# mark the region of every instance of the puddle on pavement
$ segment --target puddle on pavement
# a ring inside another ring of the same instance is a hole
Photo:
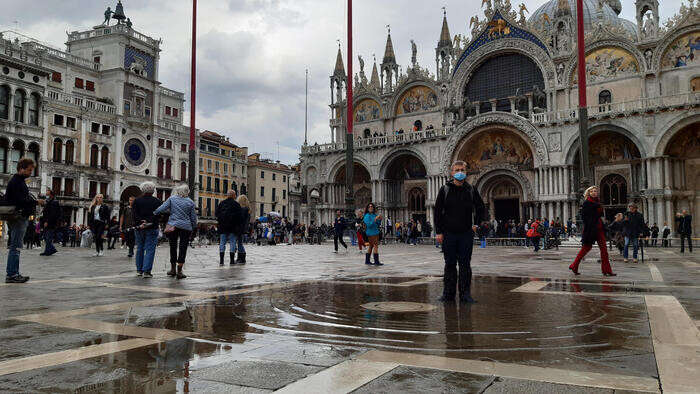
[[[483,276],[474,278],[473,295],[479,302],[474,305],[452,304],[444,305],[436,301],[442,290],[442,282],[423,283],[406,287],[384,286],[380,283],[403,283],[417,278],[378,278],[364,281],[375,284],[327,282],[304,283],[286,289],[266,290],[251,293],[148,307],[133,308],[129,311],[83,316],[87,318],[140,326],[194,332],[196,338],[218,344],[232,344],[230,348],[216,347],[220,359],[230,358],[252,343],[313,343],[341,347],[371,349],[427,354],[460,358],[490,360],[606,372],[613,368],[615,373],[648,376],[656,373],[645,306],[642,298],[619,297],[603,299],[583,296],[577,297],[510,292],[528,279]],[[377,302],[413,302],[436,305],[434,309],[423,312],[387,312],[362,308],[363,304]],[[601,292],[604,285],[582,284],[579,291]],[[211,357],[213,353],[204,352],[196,358]]]

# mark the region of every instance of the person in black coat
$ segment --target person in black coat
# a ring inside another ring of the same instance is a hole
[[[343,239],[343,233],[346,226],[346,222],[340,210],[336,210],[336,217],[334,220],[334,224],[333,228],[334,232],[333,237],[334,235],[334,253],[338,253],[338,241],[344,247],[347,252],[348,248],[346,244]]]
[[[103,194],[98,194],[94,197],[90,207],[88,217],[88,226],[93,234],[96,248],[95,257],[102,256],[104,248],[103,245],[104,233],[107,223],[109,222],[111,210],[107,205],[103,203]]]
[[[692,241],[691,237],[692,233],[692,215],[689,214],[687,210],[683,210],[683,215],[680,220],[679,228],[679,232],[681,240],[681,248],[680,252],[684,254],[684,241],[687,240],[688,244],[689,252],[692,253]]]
[[[228,191],[226,199],[220,202],[215,212],[218,226],[219,238],[220,266],[224,266],[224,259],[226,248],[226,243],[230,244],[230,265],[235,265],[235,256],[237,244],[237,235],[241,233],[243,225],[242,220],[242,210],[240,205],[236,200],[236,191],[232,189]]]
[[[48,188],[47,193],[47,198],[43,213],[44,220],[43,225],[45,246],[44,251],[39,255],[44,256],[50,256],[58,252],[53,244],[56,231],[60,221],[61,215],[61,209],[58,201],[56,200],[54,191]]]
[[[629,205],[623,221],[624,225],[625,246],[623,252],[624,262],[628,262],[629,255],[628,250],[629,245],[633,244],[633,262],[638,263],[639,236],[644,235],[645,228],[646,226],[642,214],[638,212],[636,204],[630,203]]]
[[[592,248],[593,243],[597,243],[599,247],[601,255],[601,268],[604,276],[617,276],[612,271],[609,260],[606,244],[604,227],[601,219],[603,215],[603,209],[598,197],[599,191],[598,186],[592,186],[585,190],[584,199],[581,209],[581,215],[583,223],[582,238],[582,246],[574,261],[568,268],[576,275],[579,275],[578,268],[581,261]]]

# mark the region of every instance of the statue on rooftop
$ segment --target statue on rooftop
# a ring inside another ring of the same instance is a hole
[[[127,18],[126,22],[126,26],[129,28],[132,28],[132,21],[131,23],[130,18]]]
[[[126,18],[121,0],[119,0],[117,4],[114,12],[112,16],[112,18],[117,20],[118,24],[122,24]]]
[[[109,6],[104,13],[104,16],[105,18],[102,24],[103,25],[109,25],[109,20],[110,20],[113,13],[114,13]]]

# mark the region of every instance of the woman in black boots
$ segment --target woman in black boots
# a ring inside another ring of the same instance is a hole
[[[166,235],[169,240],[171,270],[166,274],[169,276],[174,276],[178,279],[186,278],[183,269],[191,235],[197,224],[197,219],[194,202],[189,197],[189,187],[186,185],[182,185],[174,189],[174,194],[153,212],[156,216],[166,211],[170,213],[166,228]]]

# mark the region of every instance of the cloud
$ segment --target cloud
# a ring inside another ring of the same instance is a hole
[[[329,77],[333,70],[337,49],[336,39],[341,39],[345,62],[347,0],[199,0],[198,5],[198,58],[197,127],[222,132],[235,143],[276,158],[278,140],[280,160],[289,163],[296,162],[304,136],[304,69],[309,68],[309,142],[329,142],[329,106],[330,100]],[[442,2],[411,0],[354,0],[354,70],[359,72],[358,53],[364,56],[367,73],[371,72],[373,53],[381,63],[386,39],[386,25],[390,24],[397,61],[405,71],[411,55],[409,40],[414,39],[418,45],[418,63],[434,72],[436,47],[442,22],[442,6],[446,5],[451,34],[468,34],[467,24],[472,15],[484,15],[477,0],[446,0]],[[164,86],[185,92],[189,111],[191,23],[191,0],[123,0],[125,12],[139,32],[163,40],[160,62],[160,79]],[[3,1],[3,12],[0,16],[0,30],[14,27],[15,19],[24,33],[60,48],[64,48],[65,30],[86,30],[102,22],[106,6],[115,7],[116,1],[76,0],[31,0],[31,8],[24,1]],[[673,1],[660,4],[662,21],[678,11]],[[623,0],[623,17],[634,19],[634,0]],[[525,0],[528,7],[533,12],[547,0]]]

